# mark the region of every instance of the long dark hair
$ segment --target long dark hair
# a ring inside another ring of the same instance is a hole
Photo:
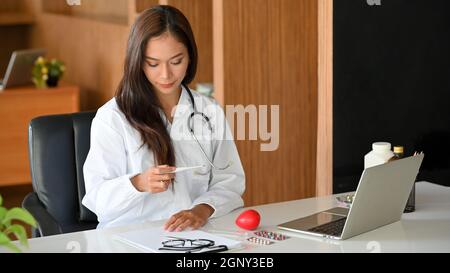
[[[116,100],[119,108],[124,114],[129,122],[140,134],[143,141],[142,145],[147,145],[149,149],[153,152],[156,165],[162,164],[175,165],[175,158],[174,151],[170,136],[160,115],[161,104],[156,96],[154,88],[147,78],[143,70],[146,46],[148,42],[151,38],[156,37],[168,32],[176,39],[185,45],[188,51],[190,62],[187,69],[185,77],[181,83],[185,85],[189,84],[195,76],[197,65],[197,48],[191,27],[185,16],[177,9],[173,7],[164,5],[159,5],[145,10],[136,20],[131,29],[128,42],[124,67],[124,74],[119,84],[116,94]]]

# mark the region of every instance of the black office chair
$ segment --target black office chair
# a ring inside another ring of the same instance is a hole
[[[33,237],[45,236],[91,229],[95,228],[98,224],[96,215],[82,205],[81,201],[85,194],[85,188],[83,172],[83,165],[90,147],[90,130],[92,121],[96,112],[83,112],[79,113],[37,117],[30,122],[29,129],[29,153],[33,191],[27,195],[23,201],[22,206],[30,212],[36,219],[38,223],[38,229],[33,230]]]

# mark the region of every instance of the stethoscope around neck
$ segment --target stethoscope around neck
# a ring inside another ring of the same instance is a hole
[[[229,168],[232,164],[231,160],[223,167],[219,167],[215,165],[212,161],[207,155],[205,151],[199,141],[195,135],[194,128],[194,117],[197,115],[201,116],[203,123],[205,123],[206,121],[207,126],[211,133],[213,133],[213,129],[211,125],[210,119],[203,113],[197,110],[193,95],[189,88],[183,85],[182,86],[187,92],[189,96],[192,106],[193,111],[189,116],[187,120],[187,124],[190,134],[197,144],[201,152],[208,163],[213,169],[218,170],[224,170]]]

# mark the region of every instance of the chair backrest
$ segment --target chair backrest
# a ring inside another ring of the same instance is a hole
[[[83,112],[79,113],[37,117],[31,121],[29,128],[29,152],[33,190],[46,209],[61,227],[63,232],[70,232],[94,228],[98,224],[96,215],[82,205],[81,201],[85,194],[85,186],[83,172],[83,166],[90,147],[90,130],[92,121],[96,112]]]

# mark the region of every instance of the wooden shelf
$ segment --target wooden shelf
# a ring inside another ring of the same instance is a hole
[[[30,14],[24,13],[0,13],[0,26],[15,25],[24,25],[33,24],[34,22],[34,16]]]

